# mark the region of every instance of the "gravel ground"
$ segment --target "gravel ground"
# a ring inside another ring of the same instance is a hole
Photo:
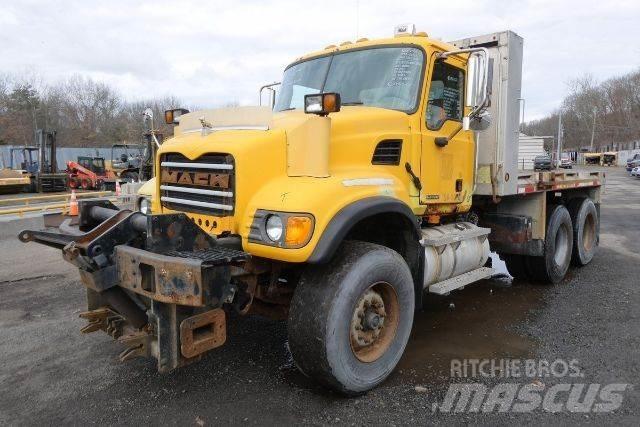
[[[167,375],[156,374],[154,362],[141,359],[122,364],[116,360],[121,348],[103,334],[80,335],[79,330],[85,323],[76,316],[84,307],[84,294],[73,268],[62,261],[58,251],[33,244],[23,245],[11,237],[9,225],[0,223],[0,323],[0,424],[140,424],[356,424],[428,424],[463,423],[497,424],[580,423],[638,425],[640,418],[640,398],[637,386],[640,374],[640,321],[638,316],[640,264],[640,180],[629,179],[621,169],[607,170],[608,179],[602,206],[601,245],[597,258],[587,267],[571,271],[564,283],[550,287],[496,280],[486,281],[444,297],[430,297],[426,311],[417,315],[410,343],[396,371],[384,384],[361,398],[345,399],[323,390],[293,369],[286,348],[286,324],[258,318],[235,318],[230,320],[227,344],[204,357],[202,361]],[[479,382],[490,388],[502,380],[494,378],[450,378],[451,359],[472,359],[492,358],[577,359],[582,378],[521,378],[505,380],[545,389],[559,383],[631,384],[622,395],[622,406],[612,413],[573,413],[564,408],[557,414],[539,409],[529,413],[445,413],[433,410],[433,402],[441,402],[451,382]]]

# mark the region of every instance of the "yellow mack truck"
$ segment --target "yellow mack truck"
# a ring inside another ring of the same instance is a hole
[[[599,241],[600,172],[518,171],[518,126],[523,40],[509,31],[444,43],[406,25],[397,27],[393,38],[340,43],[299,58],[286,67],[281,84],[264,86],[277,92],[269,106],[244,107],[190,112],[182,108],[165,112],[166,122],[174,124],[174,135],[158,149],[151,198],[141,200],[139,211],[120,210],[107,200],[80,200],[77,226],[66,220],[57,232],[24,230],[18,238],[60,248],[65,260],[76,265],[87,292],[88,309],[80,315],[89,322],[82,332],[104,331],[126,346],[119,358],[155,357],[159,372],[167,372],[199,360],[203,354],[225,344],[228,312],[287,320],[289,349],[299,370],[325,386],[349,396],[364,393],[384,381],[397,364],[409,340],[414,314],[431,294],[445,294],[492,276],[490,250],[503,257],[512,276],[529,281],[556,283],[562,280],[571,264],[582,267],[592,260]]]

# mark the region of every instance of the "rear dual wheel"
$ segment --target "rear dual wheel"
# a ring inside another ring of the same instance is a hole
[[[503,255],[507,268],[511,275],[520,280],[532,280],[545,283],[557,283],[563,279],[570,265],[581,266],[587,265],[593,259],[599,240],[599,222],[597,210],[592,200],[588,198],[578,198],[570,201],[567,207],[560,205],[550,207],[547,217],[547,227],[544,248],[544,255],[540,257],[508,254]]]
[[[568,208],[573,224],[573,241],[572,264],[576,266],[583,266],[588,264],[594,257],[599,241],[599,219],[597,210],[592,200],[587,198],[578,198],[573,200],[568,204]]]
[[[560,282],[565,276],[570,264],[573,244],[573,230],[571,218],[567,209],[562,205],[558,205],[551,208],[547,216],[547,226],[544,247],[544,254],[540,257],[526,257],[526,263],[527,269],[535,281],[554,284]]]
[[[362,242],[345,242],[331,262],[321,266],[310,266],[303,276],[295,291],[288,320],[289,346],[295,363],[302,372],[327,387],[346,395],[359,395],[371,389],[383,381],[394,369],[404,351],[411,331],[415,300],[412,276],[404,259],[396,252],[383,246]]]

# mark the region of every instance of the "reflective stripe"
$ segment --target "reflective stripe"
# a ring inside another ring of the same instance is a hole
[[[167,185],[161,185],[160,190],[180,192],[196,194],[216,196],[225,197],[233,197],[233,192],[199,189],[195,188],[179,187]]]
[[[393,185],[393,180],[386,178],[360,178],[356,179],[350,179],[342,181],[343,186],[349,187],[352,186],[384,186]]]
[[[190,129],[182,131],[182,133],[191,133],[207,131],[213,131],[234,130],[259,130],[264,131],[269,130],[269,126],[264,126],[256,125],[258,126],[248,125],[239,125],[237,126],[216,126],[212,127],[198,128]]]
[[[207,169],[228,170],[232,170],[234,165],[228,164],[220,164],[198,163],[172,162],[163,161],[165,162],[161,162],[161,166],[164,167],[188,168],[199,169]]]
[[[205,202],[189,200],[163,196],[160,201],[192,206],[196,206],[201,207],[213,209],[219,209],[229,211],[233,210],[233,206],[214,203]]]

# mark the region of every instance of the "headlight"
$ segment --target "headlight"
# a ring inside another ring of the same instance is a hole
[[[339,93],[322,93],[320,94],[311,94],[305,95],[304,102],[304,109],[305,113],[316,114],[324,117],[330,113],[340,111],[341,107],[341,99]]]
[[[273,242],[277,242],[281,239],[283,232],[283,223],[281,218],[277,215],[271,215],[267,218],[266,225],[266,231],[267,235]]]
[[[315,220],[312,214],[306,213],[297,213],[269,211],[260,209],[256,211],[248,238],[249,243],[255,243],[286,248],[300,248],[306,245],[310,240],[313,233]]]
[[[139,211],[144,214],[147,215],[151,213],[151,200],[147,198],[141,198],[139,202]]]

